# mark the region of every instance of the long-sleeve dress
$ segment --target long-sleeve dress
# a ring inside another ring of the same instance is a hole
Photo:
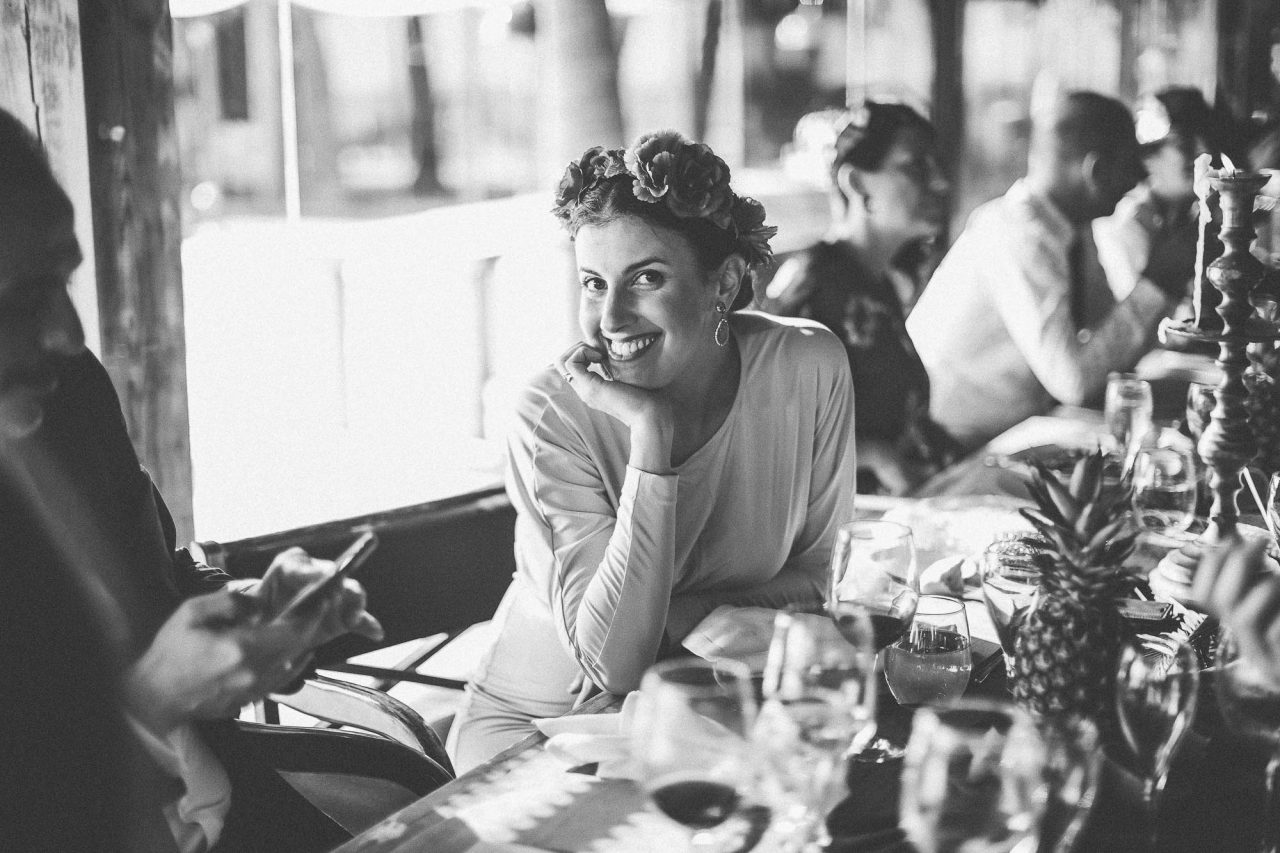
[[[581,675],[610,693],[632,690],[665,643],[678,643],[710,611],[721,604],[776,606],[821,600],[828,557],[836,528],[851,517],[854,480],[853,395],[845,354],[837,338],[815,323],[743,311],[730,319],[741,358],[740,382],[732,408],[719,430],[671,475],[655,475],[628,466],[629,433],[619,421],[586,406],[554,370],[543,371],[523,393],[509,447],[508,491],[517,509],[515,578],[495,617],[499,636],[473,680],[450,738],[456,766],[463,770],[530,732],[531,718],[560,715],[572,708]]]

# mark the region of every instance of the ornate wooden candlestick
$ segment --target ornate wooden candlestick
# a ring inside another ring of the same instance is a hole
[[[1255,237],[1251,219],[1255,196],[1268,179],[1266,175],[1234,169],[1209,171],[1210,184],[1219,195],[1222,212],[1221,238],[1225,252],[1209,265],[1205,275],[1223,297],[1215,309],[1222,321],[1222,329],[1201,329],[1194,320],[1162,322],[1161,339],[1176,345],[1199,342],[1219,344],[1217,363],[1223,374],[1216,391],[1216,404],[1196,449],[1209,471],[1209,483],[1213,496],[1209,527],[1204,536],[1206,542],[1218,541],[1234,532],[1239,516],[1236,498],[1240,490],[1240,473],[1258,451],[1257,442],[1249,423],[1248,392],[1243,377],[1250,364],[1248,349],[1250,343],[1275,341],[1280,337],[1276,324],[1256,315],[1250,296],[1264,278],[1264,267],[1248,250]],[[1152,583],[1182,599],[1190,583],[1194,560],[1186,560],[1192,565],[1171,565],[1167,559],[1152,576]]]

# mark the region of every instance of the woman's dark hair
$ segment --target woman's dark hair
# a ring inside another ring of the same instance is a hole
[[[912,107],[898,103],[868,101],[851,111],[850,119],[837,136],[831,170],[833,182],[843,164],[849,164],[862,171],[877,171],[882,167],[885,157],[900,131],[907,128],[918,129],[930,142],[936,138],[936,132],[932,124]]]
[[[567,225],[570,234],[574,237],[583,226],[598,226],[629,216],[674,232],[686,239],[693,249],[701,267],[708,272],[715,269],[738,248],[734,235],[705,218],[676,216],[665,204],[656,204],[639,200],[633,191],[634,177],[626,173],[600,180],[583,192],[572,210]],[[754,296],[752,273],[748,270],[743,276],[737,295],[729,310],[734,311],[750,306]]]

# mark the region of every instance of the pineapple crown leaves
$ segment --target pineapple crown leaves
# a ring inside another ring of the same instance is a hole
[[[1051,544],[1057,555],[1071,559],[1078,579],[1093,584],[1100,584],[1112,579],[1122,582],[1128,575],[1118,568],[1134,549],[1136,531],[1126,531],[1132,488],[1131,479],[1127,472],[1115,485],[1106,484],[1103,477],[1105,457],[1099,448],[1077,461],[1066,483],[1040,461],[1032,460],[1028,489],[1037,506],[1019,511]],[[1048,575],[1056,574],[1057,558],[1051,554],[1043,559],[1041,568],[1049,567]]]

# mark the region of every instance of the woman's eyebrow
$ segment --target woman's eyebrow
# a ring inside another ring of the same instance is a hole
[[[628,266],[623,270],[624,274],[629,273],[637,269],[654,264],[659,264],[668,266],[671,264],[665,258],[658,256],[650,256],[633,263]],[[579,272],[581,273],[598,276],[602,274],[584,266],[579,266]]]

